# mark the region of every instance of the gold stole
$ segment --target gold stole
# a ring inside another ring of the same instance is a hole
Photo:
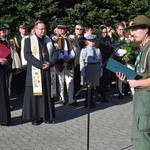
[[[32,66],[32,74],[33,90],[33,95],[37,95],[39,96],[43,94],[42,91],[42,84],[41,69],[35,68],[37,67]],[[39,50],[39,46],[37,37],[35,35],[31,35],[33,36],[30,36],[31,44],[31,51],[33,56],[39,60],[40,59]],[[51,67],[50,69],[51,85],[51,97],[57,96],[56,95],[56,71],[55,67]],[[46,35],[44,40],[45,40],[49,55],[49,58],[50,60],[51,56],[53,49],[53,45],[49,37],[47,36]]]
[[[37,67],[32,66],[32,74],[33,90],[33,95],[35,96],[39,95],[37,96],[41,96],[42,94],[42,80],[41,73],[41,69],[35,68]],[[39,60],[40,60],[39,50],[39,46],[37,37],[34,35],[33,34],[30,38],[31,42],[31,51],[33,56]]]

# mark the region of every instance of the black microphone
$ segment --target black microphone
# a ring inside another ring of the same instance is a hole
[[[122,45],[126,44],[130,44],[131,42],[131,40],[129,39],[124,39],[126,40],[122,40],[118,43],[112,45],[113,48],[117,48],[121,46]]]

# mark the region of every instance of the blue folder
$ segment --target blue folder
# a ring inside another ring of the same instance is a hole
[[[126,78],[129,79],[136,79],[134,78],[138,75],[137,72],[131,69],[117,61],[112,58],[110,58],[107,63],[107,64],[106,68],[115,73],[118,72],[120,72],[124,74],[125,76],[126,74]]]

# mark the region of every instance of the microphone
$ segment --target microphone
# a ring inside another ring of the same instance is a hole
[[[126,44],[130,44],[131,42],[131,40],[129,39],[124,39],[126,40],[122,40],[118,43],[112,45],[113,48],[117,48],[121,46],[122,45]]]

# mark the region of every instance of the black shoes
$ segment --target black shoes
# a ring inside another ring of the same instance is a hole
[[[106,98],[105,93],[104,95],[98,94],[98,101],[102,103],[108,103],[109,102]]]
[[[42,118],[38,118],[40,119],[36,119],[32,121],[32,125],[36,125],[34,126],[42,124],[43,120]]]
[[[69,103],[68,105],[73,106],[78,106],[77,102],[75,100],[73,103]],[[65,105],[67,105],[67,103],[61,100],[60,99],[58,103],[64,106]]]
[[[98,101],[102,103],[108,103],[109,101],[105,98],[98,98]]]
[[[45,120],[44,123],[47,124],[54,124],[56,122],[53,120]]]
[[[120,94],[118,95],[118,99],[124,99],[124,96]]]
[[[72,103],[68,105],[74,106],[78,106],[77,102],[75,101]]]
[[[62,106],[66,105],[66,102],[65,102],[61,100],[59,100],[59,104],[64,105]]]
[[[11,124],[12,123],[8,123],[4,124],[0,124],[2,126],[10,126]]]
[[[43,123],[43,122],[46,124],[54,124],[56,122],[53,120],[46,120],[42,121],[44,120],[41,118],[37,119],[36,119],[32,121],[32,125],[38,126],[39,125]]]

